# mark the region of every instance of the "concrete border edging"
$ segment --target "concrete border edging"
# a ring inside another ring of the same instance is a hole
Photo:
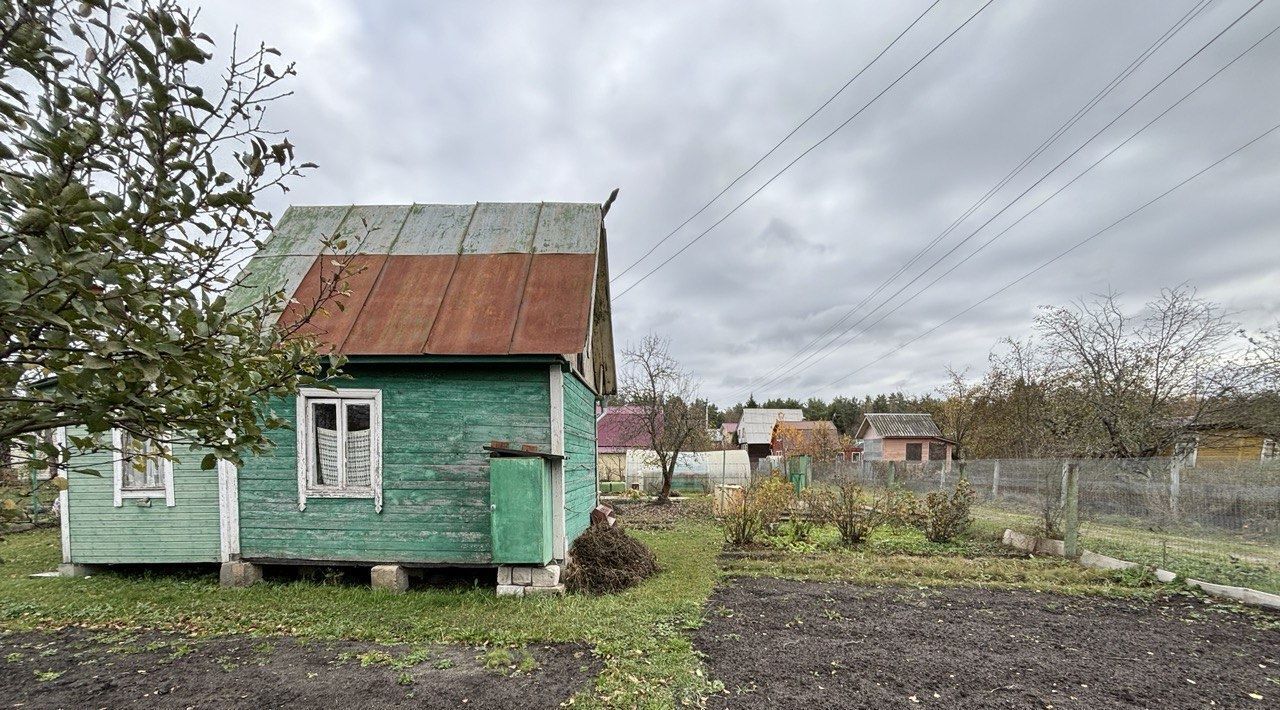
[[[1195,587],[1210,595],[1231,599],[1247,605],[1258,606],[1280,611],[1280,595],[1260,591],[1248,588],[1216,584],[1184,577],[1183,581],[1190,586]],[[1006,529],[1002,538],[1003,544],[1028,553],[1065,557],[1064,541],[1041,538]],[[1104,555],[1084,549],[1077,562],[1085,567],[1107,570],[1121,570],[1143,568],[1141,564]],[[1155,567],[1154,573],[1159,582],[1168,583],[1175,581],[1178,577],[1176,573]]]

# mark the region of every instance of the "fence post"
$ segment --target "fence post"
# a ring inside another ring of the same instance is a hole
[[[1079,491],[1078,486],[1078,469],[1076,464],[1067,463],[1064,469],[1065,480],[1064,487],[1064,504],[1063,508],[1064,520],[1064,550],[1067,557],[1073,559],[1079,557],[1078,540],[1079,525],[1078,512]]]
[[[940,468],[940,475],[939,490],[945,490],[946,486],[946,475],[947,471],[945,465]]]
[[[1068,460],[1064,459],[1062,466],[1059,508],[1065,508],[1067,492],[1067,487],[1069,471],[1074,466]]]
[[[39,520],[38,478],[37,470],[33,466],[28,466],[30,480],[31,516],[33,524],[38,524]]]
[[[1180,480],[1181,476],[1182,462],[1182,457],[1174,456],[1170,462],[1170,488],[1169,492],[1170,508],[1171,515],[1176,519],[1179,515]]]
[[[890,460],[888,468],[888,487],[893,488],[895,484],[896,474],[896,461]]]
[[[999,486],[1001,463],[999,459],[995,459],[993,467],[992,494],[992,499],[995,500],[999,498]]]

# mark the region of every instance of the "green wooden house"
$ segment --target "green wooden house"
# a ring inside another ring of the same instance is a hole
[[[216,476],[198,470],[200,456],[180,454],[176,464],[117,465],[114,479],[72,476],[64,502],[64,560],[75,573],[81,564],[222,561],[224,584],[247,584],[259,579],[264,564],[345,564],[373,566],[374,584],[402,589],[413,566],[496,566],[499,593],[517,594],[559,590],[559,566],[597,504],[595,401],[616,389],[603,206],[559,203],[291,207],[246,269],[240,299],[280,289],[294,295],[283,321],[322,298],[340,268],[346,292],[305,327],[325,348],[347,356],[346,378],[272,405],[295,426],[271,433],[275,447],[238,468],[223,464]],[[351,254],[320,256],[323,238],[337,233],[356,240]]]

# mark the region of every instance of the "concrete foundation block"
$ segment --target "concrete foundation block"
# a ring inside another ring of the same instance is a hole
[[[536,567],[531,569],[531,585],[534,587],[557,587],[560,583],[561,568],[558,565],[552,564],[544,567]]]
[[[375,589],[385,590],[397,594],[406,592],[409,587],[409,579],[407,570],[401,565],[378,565],[371,568],[371,586]]]
[[[533,568],[526,566],[515,566],[511,568],[512,581],[510,582],[514,585],[522,585],[527,586],[532,584],[532,574]]]
[[[1064,557],[1066,556],[1064,541],[1040,538],[1036,541],[1035,553],[1042,555]]]
[[[247,587],[261,582],[263,578],[262,567],[254,563],[236,561],[222,563],[220,571],[220,586],[229,588]]]
[[[526,590],[531,588],[521,585],[498,585],[495,593],[499,596],[524,596]]]
[[[1082,554],[1079,561],[1083,566],[1097,569],[1110,570],[1124,570],[1139,567],[1136,563],[1131,562],[1085,550]]]
[[[525,596],[544,595],[562,595],[566,592],[563,583],[550,586],[532,586],[525,588]]]
[[[64,577],[80,578],[90,576],[96,572],[97,568],[94,566],[76,563],[63,563],[58,565],[58,572],[59,576]]]
[[[1165,583],[1171,583],[1177,578],[1177,574],[1170,571],[1157,568],[1155,571],[1155,575],[1158,581]]]
[[[497,569],[497,585],[512,585],[512,567],[508,565],[500,565]]]

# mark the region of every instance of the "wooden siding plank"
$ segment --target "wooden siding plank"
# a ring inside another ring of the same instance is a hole
[[[284,559],[437,564],[490,562],[491,558],[488,458],[482,447],[494,439],[531,444],[550,449],[549,393],[545,365],[413,365],[348,365],[344,387],[381,389],[383,396],[383,513],[375,513],[368,499],[308,499],[307,511],[298,511],[294,433],[290,430],[269,432],[276,446],[265,455],[247,460],[240,471],[241,551],[245,559]],[[292,419],[294,402],[284,401],[273,404],[276,413]]]
[[[174,507],[167,507],[163,499],[153,501],[151,507],[142,507],[127,499],[120,508],[114,507],[110,452],[73,455],[73,467],[92,467],[105,474],[97,477],[73,471],[68,476],[67,502],[75,511],[68,521],[73,563],[172,563],[217,562],[220,557],[220,543],[217,476],[214,471],[202,471],[199,466],[203,455],[199,452],[181,452],[173,467]],[[84,430],[72,430],[72,436],[84,436]]]

